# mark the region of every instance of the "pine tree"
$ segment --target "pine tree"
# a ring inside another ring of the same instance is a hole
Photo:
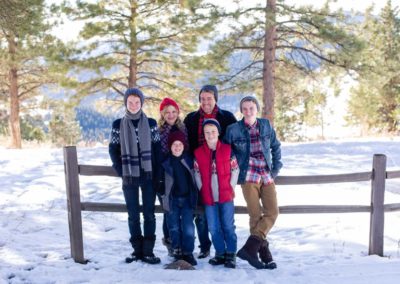
[[[49,132],[51,140],[56,146],[75,145],[81,137],[81,131],[79,123],[76,118],[73,101],[68,103],[58,103],[52,108],[52,112],[51,119],[49,125]]]
[[[181,99],[183,104],[188,104],[183,98],[190,97],[196,78],[196,70],[191,68],[191,57],[196,50],[199,40],[207,35],[217,20],[218,11],[212,4],[205,4],[200,0],[181,1],[173,0],[160,0],[156,1],[138,0],[100,0],[98,1],[77,1],[76,6],[64,5],[63,11],[70,15],[73,20],[84,20],[86,23],[80,34],[82,40],[79,53],[75,55],[73,62],[77,72],[83,71],[92,71],[89,79],[76,78],[78,83],[78,96],[83,96],[95,93],[101,93],[122,95],[126,88],[135,86],[145,89],[146,96],[157,101],[160,97],[168,96]]]
[[[399,7],[393,7],[391,1],[389,0],[378,16],[372,15],[372,8],[368,9],[364,16],[364,20],[359,26],[360,33],[366,42],[368,42],[368,47],[362,52],[361,56],[359,72],[359,86],[354,88],[350,102],[350,114],[348,119],[351,124],[361,124],[366,131],[371,130],[380,131],[397,132],[400,128],[400,34],[400,28]]]
[[[51,25],[46,22],[46,8],[43,0],[26,0],[22,1],[14,0],[4,0],[0,2],[0,79],[2,83],[0,90],[2,99],[9,103],[9,121],[11,140],[11,147],[16,148],[21,148],[21,139],[20,118],[21,102],[37,95],[43,85],[55,82],[54,76],[58,69],[57,64],[52,68],[47,60],[52,59],[56,60],[62,51],[60,42],[55,39],[50,33]]]
[[[269,118],[273,123],[275,118],[275,109],[281,109],[285,106],[275,106],[275,100],[277,96],[287,96],[287,85],[294,86],[299,83],[299,77],[290,77],[300,73],[301,77],[308,76],[325,65],[346,68],[352,67],[354,54],[362,48],[362,44],[351,34],[347,31],[346,24],[347,18],[339,11],[334,13],[330,11],[328,3],[322,9],[317,9],[307,6],[297,8],[287,5],[283,1],[265,0],[264,4],[255,5],[248,8],[239,7],[232,15],[233,23],[232,32],[225,37],[216,44],[210,61],[226,64],[229,57],[233,54],[239,57],[244,55],[248,58],[242,62],[237,61],[234,69],[222,75],[215,76],[218,81],[225,84],[226,88],[235,88],[242,91],[256,92],[261,96],[263,103],[262,116]],[[218,72],[225,69],[219,65]],[[286,101],[283,97],[276,102]],[[280,118],[285,117],[281,113]]]

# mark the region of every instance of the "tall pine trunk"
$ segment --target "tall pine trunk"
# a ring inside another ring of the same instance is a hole
[[[130,27],[130,48],[129,69],[128,86],[129,88],[138,86],[137,85],[137,50],[138,48],[136,30],[137,6],[137,1],[135,0],[131,0],[131,16],[129,25]]]
[[[269,119],[273,125],[274,119],[275,88],[274,85],[275,63],[276,35],[276,0],[267,0],[266,13],[264,45],[263,72],[263,105],[262,116]]]
[[[9,84],[10,106],[10,111],[9,124],[11,136],[11,147],[20,149],[22,147],[21,142],[21,134],[19,114],[20,114],[20,104],[18,96],[18,78],[17,67],[15,63],[17,44],[14,36],[7,36],[9,51],[10,58],[9,71]]]

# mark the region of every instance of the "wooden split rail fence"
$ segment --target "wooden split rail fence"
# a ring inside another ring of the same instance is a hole
[[[370,216],[369,253],[383,256],[384,222],[384,212],[400,211],[400,203],[392,204],[384,204],[384,196],[386,179],[400,178],[400,171],[386,171],[386,156],[382,154],[375,154],[373,157],[372,171],[364,172],[329,175],[299,176],[279,176],[275,181],[277,185],[293,185],[316,184],[371,181],[371,206],[359,205],[303,205],[279,206],[280,214],[341,213],[369,212]],[[80,193],[79,176],[117,176],[112,167],[108,166],[82,165],[78,164],[77,154],[77,150],[75,146],[68,146],[63,148],[64,154],[64,162],[66,185],[69,228],[71,255],[75,262],[82,263],[87,263],[84,258],[82,224],[82,211],[121,212],[126,212],[126,204],[87,202],[81,202]],[[247,214],[247,210],[245,206],[235,206],[235,214]],[[156,206],[156,213],[163,212],[161,206]]]

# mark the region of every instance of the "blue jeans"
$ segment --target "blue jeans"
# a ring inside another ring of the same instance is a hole
[[[194,218],[198,237],[200,245],[199,244],[200,249],[202,252],[209,251],[211,246],[211,242],[209,236],[209,232],[207,223],[207,219],[205,215],[205,213],[197,213],[199,214],[195,214]]]
[[[208,228],[211,234],[213,243],[217,256],[225,255],[223,254],[228,253],[236,253],[237,249],[237,237],[235,232],[234,217],[234,205],[232,201],[231,202],[221,203],[216,203],[212,206],[206,205],[205,210],[206,215],[208,224]]]
[[[194,228],[193,217],[194,209],[191,207],[189,197],[171,197],[171,203],[170,210],[167,214],[167,222],[169,230],[169,233],[173,249],[181,249],[183,254],[192,254],[194,249]]]
[[[123,191],[128,213],[128,222],[129,230],[131,237],[130,242],[131,240],[132,245],[134,241],[142,238],[142,233],[140,221],[139,187],[140,186],[141,190],[143,213],[144,222],[143,226],[144,236],[146,238],[155,238],[155,232],[156,224],[154,210],[155,212],[155,199],[156,195],[152,185],[152,180],[145,180],[147,181],[142,181],[138,184],[131,184],[123,185]]]

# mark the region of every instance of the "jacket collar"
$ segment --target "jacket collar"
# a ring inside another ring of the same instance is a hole
[[[208,146],[206,142],[202,145],[202,146],[204,150],[206,153],[210,153],[212,151]],[[221,142],[219,138],[216,146],[216,150],[218,150],[221,146]]]

